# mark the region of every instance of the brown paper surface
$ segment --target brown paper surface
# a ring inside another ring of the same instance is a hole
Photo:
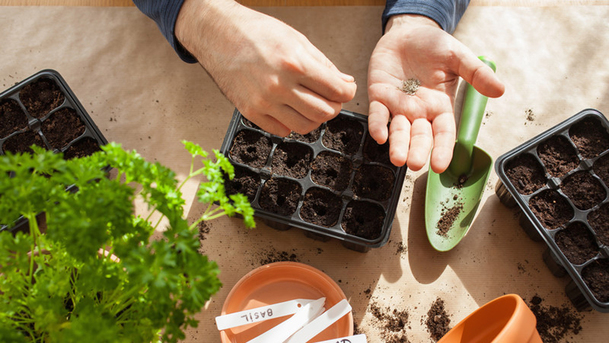
[[[520,228],[514,211],[502,205],[493,192],[498,176],[492,173],[476,218],[469,233],[454,250],[438,254],[428,243],[424,227],[424,197],[427,170],[416,172],[408,171],[389,242],[364,254],[345,249],[338,241],[319,242],[306,238],[301,230],[275,231],[259,221],[256,229],[249,231],[236,218],[222,218],[209,223],[209,231],[202,242],[202,250],[219,265],[224,286],[197,317],[201,321],[198,328],[188,330],[185,342],[209,342],[220,341],[214,322],[231,287],[245,274],[269,258],[284,252],[293,259],[323,270],[340,285],[353,307],[355,322],[370,342],[384,342],[382,324],[369,312],[369,306],[409,311],[409,322],[405,332],[410,342],[432,342],[424,322],[432,302],[439,297],[444,300],[453,325],[483,304],[506,293],[515,293],[528,300],[535,295],[541,296],[547,306],[571,306],[564,292],[568,278],[554,278],[542,262],[543,244],[531,241]],[[185,64],[177,57],[151,20],[134,8],[46,7],[0,7],[0,46],[3,52],[0,67],[0,84],[3,90],[42,69],[55,69],[63,76],[107,139],[136,150],[148,159],[171,167],[183,179],[191,160],[179,141],[185,139],[199,143],[208,151],[220,147],[234,109],[200,66]],[[609,48],[609,6],[573,6],[555,7],[471,6],[454,34],[477,54],[491,57],[497,63],[497,73],[507,85],[504,97],[489,100],[477,144],[495,158],[587,107],[609,113],[609,60],[605,57]],[[287,22],[302,32],[343,71],[356,77],[359,87],[355,99],[343,107],[354,112],[367,113],[366,78],[368,58],[380,34],[381,7],[271,7],[259,9]],[[607,313],[582,312],[582,332],[564,338],[564,342],[603,342],[608,338]],[[198,180],[193,180],[185,188],[186,212],[193,218],[203,209],[192,201]],[[533,120],[527,119],[527,112],[535,114]]]

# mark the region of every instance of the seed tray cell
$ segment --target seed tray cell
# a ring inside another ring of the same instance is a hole
[[[311,133],[304,135],[293,133],[286,137],[275,136],[264,131],[246,119],[236,108],[220,151],[227,156],[235,168],[235,178],[231,181],[227,180],[226,190],[230,193],[242,193],[248,197],[257,217],[275,229],[286,230],[294,227],[302,229],[308,237],[321,240],[338,239],[348,248],[362,252],[385,245],[388,240],[407,168],[394,166],[390,163],[388,145],[379,145],[368,135],[367,116],[344,110],[335,118],[325,123]]]
[[[594,109],[586,109],[499,157],[494,165],[499,178],[495,192],[504,206],[520,208],[520,224],[532,240],[545,242],[547,246],[543,259],[554,275],[560,277],[568,275],[571,279],[565,290],[567,295],[579,311],[593,309],[609,313],[609,121],[602,113]]]

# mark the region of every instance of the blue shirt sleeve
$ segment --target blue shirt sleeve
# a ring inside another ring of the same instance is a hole
[[[470,0],[387,0],[385,8],[382,17],[382,27],[384,32],[389,17],[399,14],[416,14],[428,17],[437,22],[441,28],[449,33],[453,33],[459,21],[467,8],[469,4]]]
[[[179,12],[184,1],[185,0],[132,0],[138,9],[150,18],[154,20],[162,33],[183,61],[190,63],[196,63],[197,61],[179,42],[175,36],[175,26]]]

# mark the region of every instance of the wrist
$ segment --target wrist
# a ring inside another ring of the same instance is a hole
[[[395,29],[405,27],[422,27],[427,26],[435,28],[442,28],[437,22],[430,18],[422,15],[414,14],[400,14],[391,16],[387,22],[385,32],[389,32],[393,28]]]

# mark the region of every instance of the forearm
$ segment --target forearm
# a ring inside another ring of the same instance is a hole
[[[439,27],[450,33],[454,31],[459,21],[467,8],[470,0],[387,0],[385,9],[383,13],[382,22],[384,32],[391,16],[403,14],[418,15],[429,18],[436,22]]]

